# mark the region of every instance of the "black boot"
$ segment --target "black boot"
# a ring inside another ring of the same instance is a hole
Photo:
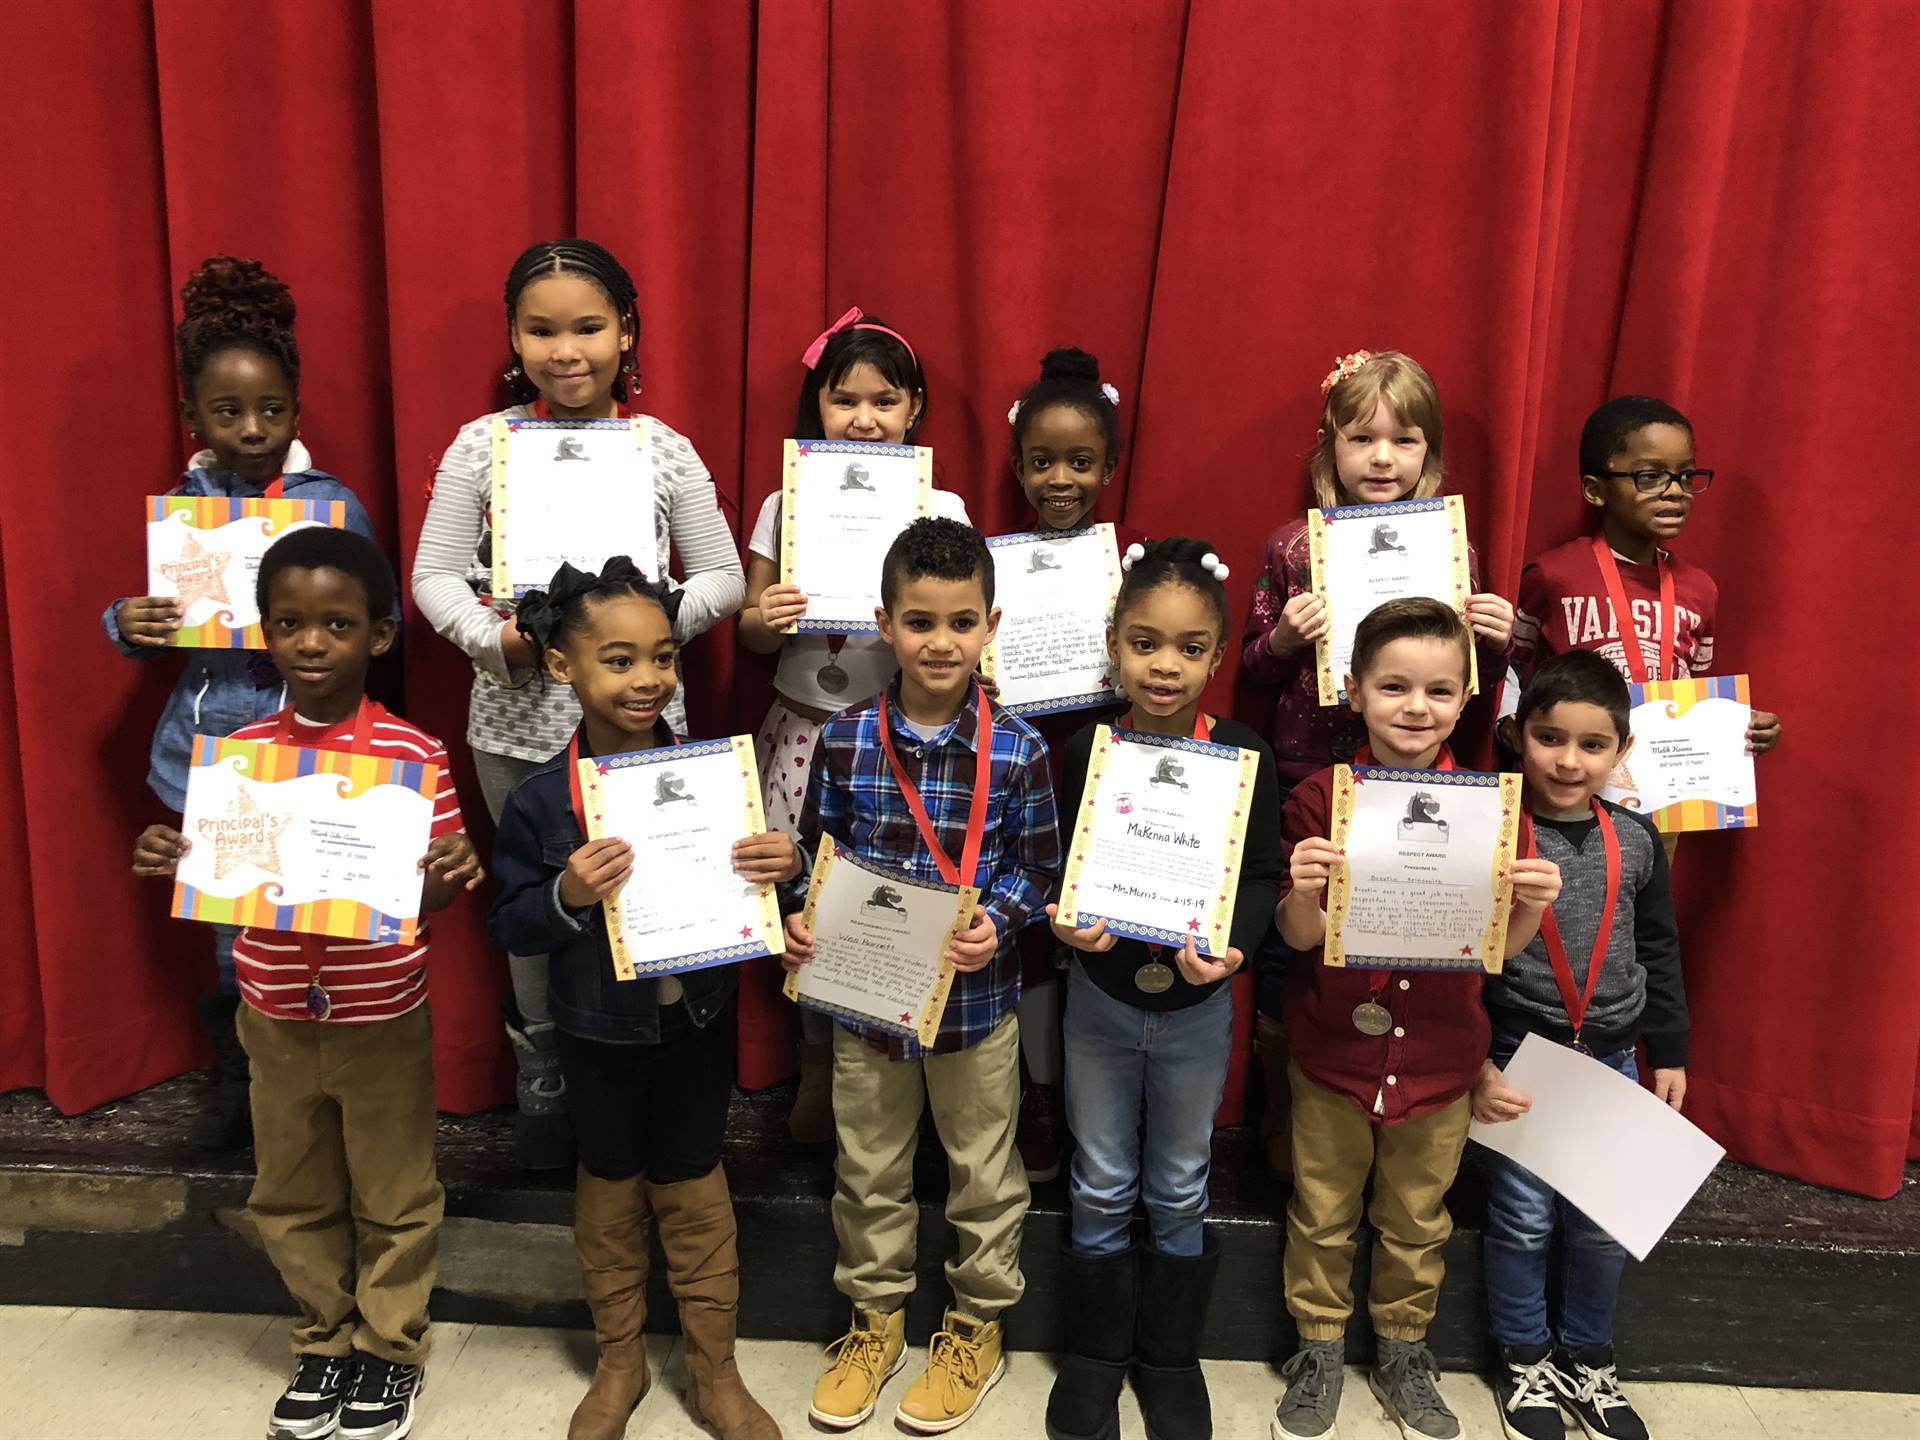
[[[525,1171],[574,1169],[576,1150],[553,1024],[526,1024],[510,996],[502,1005],[504,1023],[516,1058],[516,1113],[514,1119],[514,1153],[517,1166]]]
[[[1133,1351],[1138,1281],[1137,1252],[1131,1247],[1114,1255],[1084,1256],[1067,1249],[1063,1257],[1064,1305],[1068,1331],[1067,1345],[1046,1407],[1047,1440],[1119,1440],[1118,1399]]]
[[[196,1147],[211,1151],[227,1151],[247,1148],[252,1142],[249,1061],[236,1032],[236,1017],[240,1001],[237,995],[214,993],[196,998],[195,1009],[214,1054],[219,1087],[216,1104],[196,1117],[189,1136]]]
[[[1134,1351],[1134,1385],[1143,1413],[1148,1440],[1210,1440],[1212,1433],[1210,1403],[1199,1361],[1200,1341],[1219,1264],[1219,1249],[1212,1233],[1207,1233],[1201,1256],[1173,1256],[1149,1249],[1142,1252],[1140,1297]]]

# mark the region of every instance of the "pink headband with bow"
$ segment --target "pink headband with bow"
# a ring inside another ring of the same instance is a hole
[[[828,327],[807,347],[801,358],[808,371],[817,366],[826,346],[833,336],[849,328],[876,331],[894,338],[905,348],[916,366],[919,362],[912,346],[901,334],[883,325],[862,322],[864,312],[857,306],[852,306]]]

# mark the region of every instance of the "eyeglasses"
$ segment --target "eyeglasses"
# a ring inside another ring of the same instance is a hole
[[[1671,483],[1677,483],[1684,494],[1693,495],[1703,493],[1709,488],[1715,473],[1713,469],[1688,469],[1676,471],[1660,469],[1644,469],[1631,472],[1603,471],[1599,473],[1611,478],[1630,479],[1641,494],[1658,494],[1664,492]]]

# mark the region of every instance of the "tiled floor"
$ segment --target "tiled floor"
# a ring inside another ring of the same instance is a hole
[[[174,1440],[256,1440],[289,1369],[284,1320],[263,1317],[51,1307],[0,1307],[0,1440]],[[435,1351],[414,1433],[423,1440],[561,1437],[591,1361],[592,1340],[585,1332],[446,1324],[435,1329]],[[1841,1440],[1920,1440],[1920,1395],[1767,1390],[1688,1384],[1638,1384],[1630,1388],[1659,1440]],[[814,1346],[758,1340],[741,1345],[741,1370],[793,1440],[814,1433],[805,1418],[806,1398],[818,1365]],[[964,1433],[971,1440],[1034,1440],[1054,1370],[1050,1356],[1020,1352],[1011,1358],[1005,1379]],[[1245,1362],[1208,1362],[1217,1438],[1262,1440],[1279,1384],[1270,1366]],[[708,1434],[691,1423],[678,1399],[685,1380],[678,1339],[657,1336],[653,1358],[664,1376],[627,1427],[631,1440],[691,1440]],[[1490,1390],[1474,1375],[1448,1374],[1441,1385],[1474,1440],[1493,1440],[1501,1434]],[[1346,1388],[1337,1433],[1341,1440],[1394,1440],[1357,1371]],[[1136,1440],[1145,1434],[1130,1395],[1123,1407],[1123,1437]],[[869,1437],[901,1433],[878,1416],[861,1432]],[[892,1381],[885,1399],[896,1399],[908,1376]]]

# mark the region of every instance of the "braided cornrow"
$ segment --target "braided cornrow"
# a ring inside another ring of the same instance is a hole
[[[515,261],[506,280],[504,297],[508,329],[511,336],[519,298],[529,284],[552,275],[573,274],[590,281],[608,297],[623,327],[633,336],[633,343],[614,380],[613,393],[620,401],[627,401],[638,382],[639,317],[637,307],[637,289],[628,271],[606,248],[592,241],[576,237],[542,242],[528,248]],[[511,352],[506,373],[510,392],[516,403],[530,403],[539,392]]]
[[[198,378],[214,355],[234,346],[250,347],[279,363],[296,398],[298,393],[300,358],[293,331],[295,305],[289,288],[257,260],[218,254],[203,261],[188,278],[180,291],[183,317],[175,332],[183,393],[191,401]]]

